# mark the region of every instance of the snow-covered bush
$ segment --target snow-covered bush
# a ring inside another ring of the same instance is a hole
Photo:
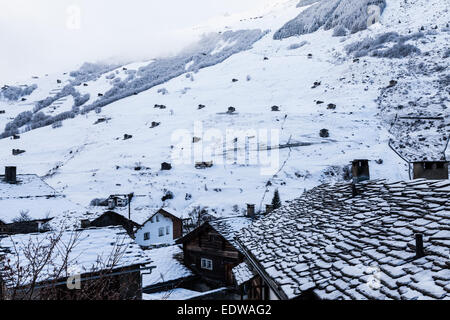
[[[4,97],[2,98],[12,101],[16,101],[25,96],[26,96],[30,95],[33,91],[37,89],[37,86],[38,85],[34,84],[30,86],[7,86],[3,87],[0,91],[0,98]]]
[[[90,94],[86,93],[88,94],[86,94],[82,96],[79,94],[74,97],[74,106],[78,107],[84,105],[90,98]]]
[[[167,89],[165,88],[161,88],[159,89],[158,89],[157,93],[159,93],[163,95],[167,95],[169,93]]]
[[[334,30],[333,32],[333,36],[336,37],[342,37],[347,35],[347,31],[345,27],[341,26],[337,26]]]
[[[274,35],[274,39],[279,40],[293,36],[315,32],[322,26],[326,31],[337,27],[343,27],[353,33],[366,29],[368,24],[369,15],[368,10],[369,6],[374,5],[380,7],[380,13],[382,13],[386,5],[385,0],[330,0],[319,2],[315,4],[303,11],[295,18],[287,23],[279,30]]]
[[[111,65],[99,63],[84,63],[78,70],[70,72],[70,76],[74,78],[75,82],[81,83],[82,82],[94,81],[104,74],[113,70],[119,66],[117,65]]]
[[[424,33],[419,33],[403,36],[395,32],[387,32],[379,35],[374,38],[370,37],[354,43],[350,44],[345,47],[347,54],[351,54],[355,57],[371,56],[376,57],[399,58],[413,54],[420,53],[420,50],[414,46],[409,44],[405,44],[405,42],[418,39],[424,37]],[[387,43],[394,43],[393,47],[387,47]]]
[[[410,44],[407,44],[400,43],[396,44],[390,48],[383,50],[376,50],[372,52],[372,56],[376,57],[395,58],[402,58],[415,54],[419,54],[422,52],[418,48]]]
[[[13,121],[6,124],[5,129],[3,135],[3,137],[7,137],[18,133],[18,129],[30,122],[34,114],[30,111],[25,111],[16,116],[16,117]],[[7,134],[6,136],[4,135]]]
[[[289,50],[293,50],[298,49],[308,44],[308,41],[303,41],[299,43],[296,43],[289,45],[287,49]]]

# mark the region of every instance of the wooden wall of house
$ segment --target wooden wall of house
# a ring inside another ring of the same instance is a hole
[[[237,250],[226,240],[212,228],[208,228],[198,233],[195,237],[184,243],[184,259],[187,266],[192,267],[203,277],[219,282],[225,285],[232,285],[233,283],[232,268],[236,266],[243,261],[243,255]],[[201,269],[201,258],[210,259],[213,263],[213,270]]]
[[[178,219],[173,219],[173,240],[181,238],[183,235],[183,224],[182,220]]]
[[[39,225],[40,223],[36,221],[26,221],[22,222],[19,222],[8,224],[4,226],[5,233],[10,234],[22,234],[35,233],[39,232]]]

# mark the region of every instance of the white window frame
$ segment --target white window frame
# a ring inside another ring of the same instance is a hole
[[[150,232],[145,232],[144,235],[144,241],[146,241],[150,240]],[[148,239],[147,237],[148,234]]]
[[[164,235],[164,227],[160,227],[159,229],[159,233],[158,231],[159,234],[159,237],[163,237]]]
[[[166,235],[169,235],[170,233],[170,226],[166,226]]]
[[[213,269],[213,261],[211,259],[201,258],[201,268],[204,269],[212,271]]]
[[[160,222],[159,215],[156,215],[156,222]]]

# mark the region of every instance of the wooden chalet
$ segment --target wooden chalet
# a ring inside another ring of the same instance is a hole
[[[183,245],[184,263],[196,273],[200,275],[205,282],[219,283],[223,285],[233,285],[233,279],[232,269],[243,261],[244,257],[239,250],[234,238],[236,232],[248,226],[252,222],[252,218],[246,217],[234,217],[207,222],[177,241],[177,243]]]

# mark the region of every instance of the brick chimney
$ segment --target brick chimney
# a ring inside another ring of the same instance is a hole
[[[361,160],[356,160],[352,161],[352,169],[353,183],[358,183],[363,181],[370,180],[369,161],[370,160],[363,159]]]
[[[424,254],[423,241],[423,234],[417,234],[415,235],[416,249],[416,257],[417,259],[422,257],[426,254]]]
[[[247,217],[252,218],[255,216],[255,205],[253,204],[247,204]]]
[[[6,166],[5,169],[5,181],[8,183],[12,183],[12,184],[17,182],[17,178],[16,173],[17,170],[15,166]]]

